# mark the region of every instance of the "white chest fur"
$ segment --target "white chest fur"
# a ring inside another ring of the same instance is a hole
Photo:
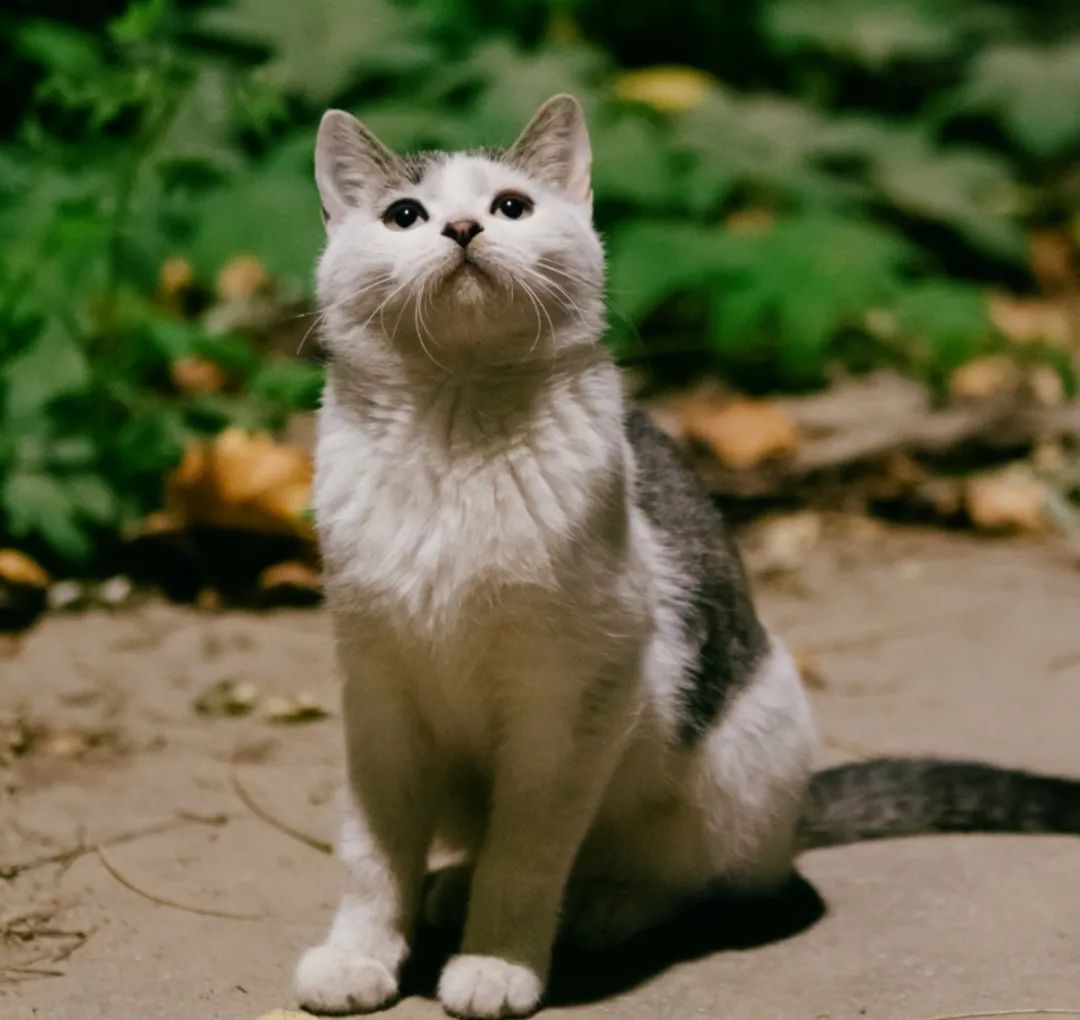
[[[557,590],[567,584],[564,559],[576,545],[599,539],[593,532],[621,479],[620,399],[617,378],[605,365],[595,371],[506,386],[490,400],[451,384],[437,385],[394,404],[384,396],[377,407],[355,399],[344,384],[331,382],[321,416],[317,461],[316,508],[332,598],[356,612],[391,616],[421,637],[452,630],[463,611],[517,588]]]

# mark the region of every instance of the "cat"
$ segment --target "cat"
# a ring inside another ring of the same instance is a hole
[[[617,368],[602,344],[604,256],[592,223],[591,150],[582,110],[564,94],[545,102],[509,149],[398,156],[344,111],[327,111],[318,132],[314,167],[328,236],[316,276],[329,369],[319,420],[314,501],[344,687],[348,785],[340,852],[346,889],[326,941],[303,954],[294,978],[302,1006],[322,1012],[371,1011],[392,1003],[419,914],[432,847],[455,852],[468,869],[450,870],[427,894],[436,915],[467,899],[462,946],[441,972],[437,996],[451,1015],[482,1018],[526,1015],[539,1006],[557,933],[590,947],[615,944],[667,918],[709,887],[764,893],[789,881],[796,853],[805,847],[914,831],[1010,828],[1080,832],[1080,783],[964,763],[886,761],[811,773],[816,731],[792,657],[758,619],[741,563],[719,512],[670,442],[625,397]]]

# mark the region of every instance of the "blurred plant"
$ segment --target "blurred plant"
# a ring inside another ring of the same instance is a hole
[[[326,105],[356,109],[384,140],[403,149],[506,144],[546,94],[573,91],[587,107],[594,143],[596,213],[610,256],[611,343],[664,378],[672,365],[721,371],[751,389],[820,385],[833,365],[896,364],[939,385],[958,364],[1006,345],[987,312],[987,289],[1031,289],[1024,236],[1032,226],[1063,230],[1080,197],[1080,18],[1052,0],[752,0],[746,3],[603,4],[600,0],[217,0],[133,0],[117,18],[84,9],[67,19],[5,14],[10,62],[32,72],[33,90],[14,89],[16,136],[0,147],[0,417],[0,534],[72,561],[93,556],[96,541],[161,503],[164,476],[194,439],[235,425],[266,430],[316,399],[318,367],[272,357],[262,335],[268,320],[307,298],[321,230],[309,163],[314,125]],[[204,284],[244,252],[252,256],[232,275],[244,286],[253,266],[265,315],[227,307],[233,282],[214,293]],[[1071,362],[1059,346],[1026,344],[1027,357],[1047,355],[1067,376]]]

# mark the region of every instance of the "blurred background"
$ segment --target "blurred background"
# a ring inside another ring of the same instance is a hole
[[[310,167],[314,127],[328,105],[355,111],[387,142],[403,149],[509,143],[541,99],[570,90],[586,105],[594,141],[596,214],[610,256],[610,344],[666,428],[689,445],[715,489],[752,513],[765,505],[816,502],[998,529],[1075,529],[1075,358],[1080,338],[1080,10],[1067,0],[625,0],[304,0],[108,0],[96,3],[12,0],[0,18],[0,237],[0,562],[6,585],[31,589],[39,606],[47,576],[143,575],[194,598],[224,561],[206,532],[241,530],[261,536],[243,563],[238,590],[277,561],[311,565],[305,418],[316,403],[321,373],[310,282],[323,231]]]
[[[609,342],[637,395],[690,455],[736,526],[762,615],[791,646],[821,725],[823,762],[929,752],[1078,776],[1080,560],[1080,4],[1066,0],[4,0],[0,21],[0,632],[0,745],[0,1013],[6,1017],[283,1016],[295,957],[321,933],[338,894],[338,871],[327,861],[340,776],[338,686],[328,614],[301,607],[322,597],[310,509],[312,415],[323,376],[311,277],[323,235],[311,166],[315,128],[326,106],[346,107],[398,148],[507,145],[546,96],[569,90],[586,106],[594,145],[596,216],[609,254]],[[826,924],[757,952],[710,919],[684,966],[682,937],[556,984],[550,999],[593,1016],[958,1016],[1066,1005],[1075,994],[1076,841],[962,837],[894,842],[809,856],[800,867],[830,905]],[[420,1016],[413,997],[395,1015]]]

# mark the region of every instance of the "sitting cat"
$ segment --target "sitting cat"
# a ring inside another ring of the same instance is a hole
[[[987,828],[1080,831],[1080,784],[960,763],[896,761],[844,767],[810,777],[816,736],[793,660],[757,618],[740,561],[717,510],[666,438],[626,402],[616,366],[602,344],[604,253],[591,221],[590,147],[582,112],[572,97],[558,96],[545,103],[509,150],[397,156],[345,112],[328,111],[319,129],[315,169],[328,235],[317,276],[329,370],[320,420],[315,501],[344,686],[349,795],[340,851],[348,883],[329,936],[300,959],[295,984],[305,1007],[333,1012],[374,1010],[393,1000],[418,913],[429,852],[438,844],[472,865],[463,944],[443,970],[437,993],[448,1012],[465,1017],[519,1016],[535,1010],[542,996],[557,930],[592,946],[624,940],[717,883],[741,890],[768,890],[786,882],[800,847],[912,831]]]

